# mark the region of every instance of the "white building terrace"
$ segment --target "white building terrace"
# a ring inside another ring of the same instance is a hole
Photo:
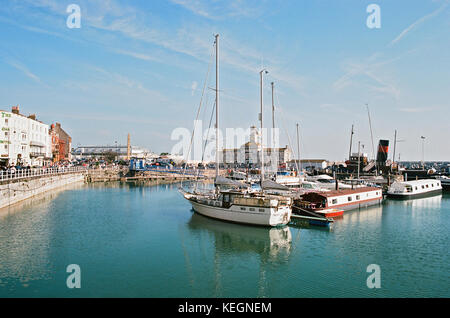
[[[18,105],[12,107],[12,112],[0,110],[0,164],[7,165],[42,166],[46,163],[51,161],[52,156],[51,149],[51,140],[49,134],[49,125],[37,120],[35,115],[31,115],[27,116],[20,114]]]
[[[239,163],[261,165],[261,159],[262,148],[261,143],[261,135],[255,126],[251,127],[250,141],[237,148],[229,149],[223,149],[220,158],[220,163],[230,164]],[[266,165],[273,159],[278,161],[278,164],[286,163],[291,160],[292,152],[288,146],[284,147],[276,148],[264,148],[264,161]]]

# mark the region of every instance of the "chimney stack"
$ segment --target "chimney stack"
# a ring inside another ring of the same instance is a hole
[[[19,114],[19,105],[15,105],[17,106],[12,106],[12,113],[17,114]]]
[[[127,160],[130,160],[131,154],[130,136],[129,132],[128,134],[127,143]]]

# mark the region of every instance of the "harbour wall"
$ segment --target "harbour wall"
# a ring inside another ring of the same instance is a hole
[[[202,173],[197,175],[189,174],[184,175],[182,170],[179,171],[165,170],[164,169],[151,171],[138,171],[140,172],[131,171],[127,168],[115,168],[113,169],[89,169],[86,176],[86,180],[88,183],[99,182],[119,181],[124,182],[142,182],[159,184],[170,183],[177,183],[182,181],[195,180],[206,180],[213,179],[216,171],[202,170]]]
[[[152,185],[176,183],[183,181],[196,180],[211,181],[213,174],[206,170],[204,175],[200,177],[189,175],[184,176],[178,173],[176,174],[163,171],[135,173],[131,173],[127,168],[115,168],[113,169],[93,169],[75,170],[66,172],[62,171],[52,171],[47,174],[43,173],[33,173],[21,174],[14,177],[8,177],[4,176],[0,180],[0,209],[17,203],[43,193],[48,192],[53,192],[57,189],[78,182],[82,183],[105,182],[117,181],[122,182],[132,182],[138,184]]]
[[[61,187],[78,182],[85,182],[85,174],[81,172],[76,173],[58,174],[55,175],[41,176],[9,180],[0,183],[0,208],[6,207],[45,192],[54,190]]]

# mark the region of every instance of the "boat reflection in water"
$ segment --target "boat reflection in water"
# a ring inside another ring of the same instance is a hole
[[[441,208],[442,194],[440,194],[438,195],[422,198],[413,199],[400,201],[401,202],[395,202],[405,206],[409,206],[415,209],[421,209],[419,210],[428,209]]]
[[[227,223],[200,215],[194,212],[188,224],[190,230],[197,231],[206,231],[214,235],[215,248],[224,251],[232,251],[238,253],[257,253],[263,258],[272,260],[283,259],[289,255],[291,250],[292,238],[291,232],[289,226],[268,228],[231,223]]]
[[[260,227],[224,222],[193,213],[187,224],[188,236],[181,232],[181,242],[185,258],[185,264],[191,290],[191,294],[200,297],[269,297],[271,288],[276,288],[280,279],[279,274],[287,267],[291,255],[292,235],[289,227]],[[240,285],[240,289],[236,290],[236,285]]]
[[[349,211],[344,214],[343,218],[337,219],[334,226],[340,225],[340,226],[344,225],[349,226],[347,225],[358,226],[366,226],[370,224],[375,224],[380,223],[383,215],[383,205],[373,205],[366,208],[357,209]]]

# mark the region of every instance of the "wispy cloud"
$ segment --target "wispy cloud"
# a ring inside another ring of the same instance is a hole
[[[185,0],[170,0],[171,2],[179,5],[183,7],[197,15],[208,18],[213,18],[213,16],[208,12],[206,8],[204,8],[201,2],[202,1],[195,0],[197,1]]]
[[[14,60],[8,59],[6,59],[5,62],[11,66],[22,72],[25,76],[33,80],[38,83],[43,84],[45,84],[41,81],[40,77],[33,73],[22,63]]]
[[[123,55],[130,56],[134,58],[146,61],[161,62],[161,60],[160,59],[148,54],[137,52],[129,51],[118,49],[114,50],[115,53]]]
[[[264,5],[266,1],[262,0],[243,1],[241,0],[217,0],[213,1],[207,0],[169,0],[173,3],[183,7],[196,15],[213,20],[220,20],[231,17],[245,17],[245,18],[261,16],[264,12]]]
[[[400,90],[390,80],[382,78],[380,70],[382,66],[393,62],[395,59],[376,63],[370,62],[371,58],[370,58],[365,62],[360,62],[358,63],[352,62],[345,64],[346,73],[332,84],[332,88],[336,91],[340,91],[347,87],[364,84],[371,90],[390,95],[397,99],[400,97]],[[364,82],[360,79],[367,79],[368,81]]]
[[[447,7],[450,2],[447,0],[436,10],[431,13],[424,16],[414,22],[405,29],[394,39],[390,42],[389,46],[393,46],[394,45],[398,42],[411,31],[416,28],[421,24],[432,18],[436,16],[440,13]]]
[[[123,4],[113,0],[103,1],[94,0],[89,2],[81,1],[82,9],[90,14],[83,15],[83,30],[97,30],[126,38],[144,49],[145,53],[130,46],[126,48],[116,42],[101,46],[115,53],[132,57],[141,60],[157,62],[180,66],[184,65],[171,58],[159,58],[163,53],[153,54],[156,48],[172,52],[175,56],[180,55],[192,58],[203,63],[207,63],[212,49],[213,31],[214,27],[209,25],[186,25],[179,27],[174,31],[148,22],[152,20],[150,14],[131,6]],[[231,34],[224,34],[221,38],[221,47],[220,56],[221,64],[233,67],[238,71],[250,75],[258,73],[262,67],[261,63],[262,59],[266,67],[270,69],[271,76],[275,79],[303,94],[306,78],[293,73],[289,70],[278,67],[281,63],[267,53],[260,50],[256,50],[247,43],[236,41]],[[266,1],[255,1],[245,2],[238,0],[228,1],[178,0],[170,0],[174,3],[196,12],[196,14],[212,17],[225,16],[242,16],[257,15],[262,12]],[[55,15],[66,17],[63,4],[54,0],[34,0],[29,2],[30,6],[45,8]],[[83,39],[94,44],[96,40],[102,42],[105,37],[86,32]],[[28,30],[36,32],[46,31],[41,28],[29,26]],[[60,36],[55,31],[54,35]],[[49,34],[54,32],[48,30]]]
[[[436,109],[437,108],[431,107],[419,107],[417,108],[399,108],[399,111],[409,113],[420,113],[432,111]]]

